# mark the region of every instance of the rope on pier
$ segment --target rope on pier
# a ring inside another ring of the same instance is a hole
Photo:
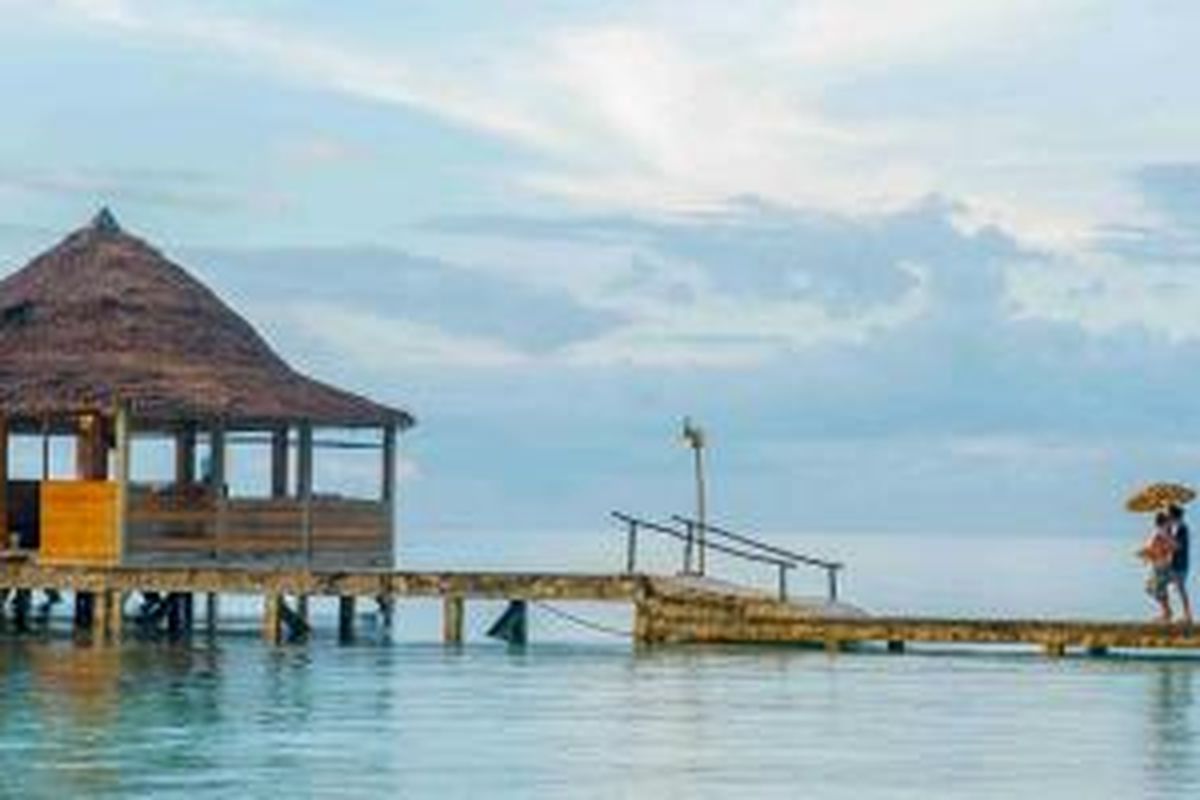
[[[531,600],[533,604],[567,621],[587,629],[602,633],[627,639],[631,639],[634,632],[592,621],[561,609],[541,600]]]

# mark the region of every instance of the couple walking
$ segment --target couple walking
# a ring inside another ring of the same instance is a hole
[[[1145,545],[1138,551],[1138,555],[1151,566],[1146,585],[1147,592],[1159,605],[1161,622],[1170,622],[1173,616],[1170,597],[1172,587],[1178,594],[1185,624],[1191,625],[1193,621],[1191,607],[1186,585],[1189,563],[1190,532],[1181,505],[1172,504],[1155,515],[1154,528]]]

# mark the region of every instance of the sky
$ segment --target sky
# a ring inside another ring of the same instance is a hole
[[[712,517],[751,530],[1123,535],[1137,523],[1120,512],[1124,495],[1148,479],[1200,480],[1200,56],[1200,6],[1171,0],[1151,4],[1084,0],[810,0],[806,2],[390,3],[0,0],[0,276],[12,272],[108,204],[123,223],[211,284],[297,367],[412,410],[421,424],[405,438],[402,525],[424,529],[607,531],[612,508],[661,516],[691,509],[690,455],[679,439],[680,418],[690,414],[707,429]]]

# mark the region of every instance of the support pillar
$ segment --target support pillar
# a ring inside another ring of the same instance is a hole
[[[395,599],[389,595],[380,595],[377,599],[377,603],[381,621],[381,628],[385,637],[390,635],[392,631],[394,623],[395,605]]]
[[[175,444],[175,480],[176,488],[187,486],[195,483],[196,476],[195,467],[195,459],[197,436],[196,425],[188,424],[176,433]]]
[[[487,633],[489,637],[500,639],[514,646],[524,646],[528,640],[528,602],[523,599],[516,599],[510,601],[505,611]]]
[[[381,497],[383,502],[388,545],[387,557],[389,566],[395,563],[396,541],[397,466],[397,427],[390,424],[383,429],[382,452],[382,476]]]
[[[76,631],[85,631],[92,627],[95,616],[95,594],[91,592],[77,591],[74,596],[74,606],[73,621]]]
[[[28,589],[17,589],[14,594],[13,601],[13,616],[15,628],[18,632],[27,632],[30,628],[30,614],[32,607],[32,590]]]
[[[443,599],[443,639],[446,644],[461,644],[463,640],[465,601],[462,595],[449,595]]]
[[[282,622],[281,607],[283,603],[283,595],[276,593],[271,593],[264,596],[264,608],[262,620],[262,635],[265,642],[274,645],[282,644]]]
[[[338,631],[339,641],[344,643],[353,641],[355,633],[356,596],[339,596],[338,601]]]
[[[208,592],[205,597],[205,620],[207,633],[212,634],[216,632],[219,613],[219,602],[218,595],[213,592]]]
[[[276,498],[283,498],[288,496],[289,470],[289,459],[288,428],[284,426],[273,429],[271,435],[271,497]]]
[[[122,629],[122,622],[123,594],[117,591],[105,590],[95,595],[92,619],[92,629],[93,639],[97,641],[107,638],[115,640],[120,640]]]
[[[188,602],[191,596],[186,593],[172,593],[166,598],[167,608],[167,619],[168,635],[172,638],[181,638],[189,634],[188,615]]]
[[[299,430],[297,476],[297,495],[302,505],[301,524],[302,553],[305,564],[311,564],[313,549],[312,499],[313,489],[313,431],[310,423],[301,423]]]
[[[905,642],[901,640],[890,640],[887,645],[888,652],[893,653],[901,653],[905,652]]]
[[[286,638],[287,641],[300,641],[309,637],[311,630],[308,624],[306,614],[301,612],[307,609],[306,604],[302,605],[302,598],[297,598],[297,606],[295,610],[290,607],[285,598],[281,597],[278,607],[281,624],[281,638]]]
[[[97,414],[84,414],[79,417],[76,438],[76,475],[79,480],[108,480],[108,439],[103,418]]]

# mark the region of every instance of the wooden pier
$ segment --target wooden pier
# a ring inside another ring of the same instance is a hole
[[[262,625],[264,639],[274,644],[308,635],[307,598],[338,597],[338,637],[353,638],[356,603],[363,600],[379,605],[388,623],[398,601],[408,598],[440,598],[443,602],[443,640],[451,645],[464,641],[465,604],[472,600],[507,600],[519,605],[522,617],[527,603],[607,602],[631,604],[635,612],[631,640],[640,645],[684,644],[803,645],[822,647],[834,652],[856,645],[873,644],[897,653],[912,644],[1033,646],[1054,657],[1076,651],[1094,656],[1118,649],[1200,651],[1200,628],[1146,623],[1069,620],[974,619],[869,616],[848,606],[817,600],[782,600],[771,594],[705,578],[623,573],[601,574],[524,572],[314,571],[305,569],[80,567],[38,565],[24,560],[0,562],[0,591],[14,598],[36,591],[72,592],[75,598],[75,626],[99,639],[121,638],[131,615],[126,608],[134,594],[153,599],[149,612],[185,634],[197,623],[193,597],[204,596],[203,625],[215,626],[217,597],[224,594],[264,597]]]

